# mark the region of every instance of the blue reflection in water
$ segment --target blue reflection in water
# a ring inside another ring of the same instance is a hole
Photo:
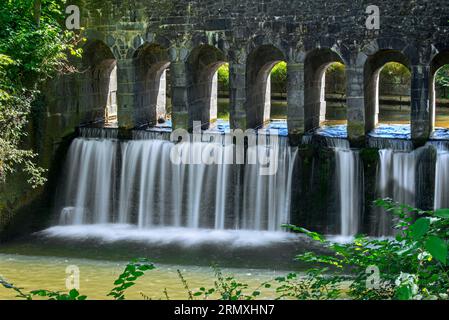
[[[276,134],[276,133],[280,136],[288,136],[287,120],[273,120],[270,122],[264,127],[258,130],[259,132],[264,133]],[[226,120],[218,119],[213,127],[212,127],[208,130],[211,132],[230,133],[230,124],[228,120]]]
[[[369,136],[379,138],[404,139],[411,139],[411,132],[409,124],[381,124],[369,133]],[[336,138],[347,139],[347,127],[346,123],[341,125],[325,125],[315,130],[314,134],[332,138]],[[275,134],[277,130],[279,136],[288,136],[287,120],[272,120],[264,127],[258,130],[260,133],[266,133]],[[211,132],[226,133],[230,133],[230,124],[229,120],[218,119],[208,131]],[[449,140],[449,128],[436,128],[431,138],[437,140]],[[149,129],[152,131],[171,132],[172,128],[172,120],[168,120]]]
[[[347,125],[345,124],[343,125],[325,125],[316,130],[315,133],[316,134],[327,137],[336,138],[343,138],[343,139],[347,138]]]
[[[372,131],[368,134],[372,137],[384,138],[403,139],[411,139],[411,135],[410,126],[409,124],[403,125],[405,124],[381,124]]]
[[[435,128],[435,131],[432,133],[431,138],[431,139],[438,140],[449,140],[449,128]]]
[[[281,136],[288,136],[287,120],[272,120],[267,126],[266,128],[269,132],[273,134],[277,129],[278,131],[278,135]]]

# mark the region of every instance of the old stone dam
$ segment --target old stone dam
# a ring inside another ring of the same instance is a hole
[[[393,215],[373,205],[374,200],[385,198],[425,210],[449,207],[449,97],[443,79],[449,68],[449,24],[444,12],[449,12],[448,1],[382,1],[380,30],[368,30],[365,25],[367,1],[279,0],[252,1],[175,1],[171,4],[149,6],[148,1],[86,1],[80,10],[85,39],[82,58],[73,62],[78,72],[53,79],[44,86],[42,99],[31,117],[27,144],[39,154],[38,163],[48,170],[48,181],[44,188],[30,189],[21,174],[0,190],[0,256],[15,260],[14,255],[122,261],[144,255],[160,263],[203,266],[215,261],[225,267],[260,268],[264,270],[296,269],[295,254],[315,245],[283,228],[284,224],[295,224],[343,242],[360,233],[375,237],[393,237]],[[200,162],[173,161],[178,151],[188,160],[199,156]],[[236,130],[244,135],[239,141]]]

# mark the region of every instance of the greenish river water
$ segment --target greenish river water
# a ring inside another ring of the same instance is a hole
[[[19,287],[28,290],[43,289],[66,292],[66,280],[68,276],[65,269],[69,266],[75,266],[79,267],[80,291],[83,295],[87,295],[89,299],[111,299],[105,295],[113,288],[113,282],[121,273],[126,265],[127,261],[116,261],[70,258],[0,254],[0,276]],[[212,288],[214,284],[214,272],[210,267],[200,266],[184,266],[165,264],[156,264],[156,269],[147,272],[134,287],[130,288],[127,294],[127,299],[144,299],[141,293],[152,299],[166,299],[163,291],[166,287],[170,299],[187,299],[187,292],[178,276],[177,270],[179,269],[187,281],[192,291],[197,291],[201,287]],[[250,285],[246,293],[250,293],[263,282],[273,279],[277,276],[286,274],[288,272],[263,269],[251,269],[225,268],[221,271],[226,275],[233,274],[239,281]],[[15,291],[0,287],[0,299],[15,299]],[[271,289],[263,289],[261,298],[274,298],[276,293]]]

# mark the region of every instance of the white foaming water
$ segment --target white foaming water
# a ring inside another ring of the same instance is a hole
[[[435,188],[434,203],[434,208],[436,209],[449,208],[449,152],[442,150],[438,150],[437,158],[436,163]]]
[[[392,150],[379,150],[380,162],[378,179],[379,193],[380,197],[391,197],[394,201],[414,206],[415,204],[415,190],[417,154],[418,151],[410,152],[395,152]]]
[[[110,243],[125,241],[141,242],[142,243],[156,245],[178,245],[187,247],[204,244],[210,244],[227,246],[232,247],[249,247],[266,246],[272,244],[286,242],[290,242],[298,238],[293,234],[282,232],[259,231],[239,230],[224,230],[202,229],[167,227],[144,229],[139,228],[134,225],[118,224],[109,224],[101,225],[92,225],[55,226],[38,233],[46,237],[79,240],[84,240],[88,239]]]
[[[413,152],[396,151],[389,149],[379,150],[379,161],[377,185],[377,194],[379,198],[392,198],[395,202],[415,206],[416,178],[416,172],[417,158],[419,150],[411,151]],[[387,212],[381,208],[374,209],[375,218],[374,216],[373,231],[378,236],[390,236],[394,233],[392,228],[394,218],[391,213]]]
[[[276,174],[269,176],[259,176],[260,165],[247,164],[243,165],[223,164],[176,164],[171,161],[170,154],[174,144],[164,140],[135,140],[124,142],[89,139],[76,139],[70,148],[67,165],[69,174],[64,181],[65,193],[59,207],[61,225],[110,224],[131,224],[143,229],[149,229],[163,227],[186,227],[193,230],[208,229],[266,230],[273,231],[281,230],[281,225],[289,222],[291,178],[297,150],[289,147],[285,138],[279,141]],[[195,143],[181,145],[181,149],[190,155],[207,154],[213,152],[218,155],[219,163],[226,163],[233,154],[233,148],[225,147],[220,143]],[[256,148],[270,148],[270,146],[259,146]]]
[[[62,209],[60,222],[69,224],[100,223],[107,223],[109,220],[109,214],[113,210],[112,203],[114,192],[114,175],[117,150],[117,145],[113,141],[107,140],[89,140],[89,143],[84,143],[84,139],[76,139],[72,144],[69,151],[68,162],[69,163],[64,198],[70,200],[70,205]]]
[[[359,153],[353,150],[336,148],[335,150],[337,173],[337,181],[339,190],[340,208],[340,236],[347,237],[356,235],[359,230],[360,218],[362,207],[362,191],[363,179],[362,168]]]

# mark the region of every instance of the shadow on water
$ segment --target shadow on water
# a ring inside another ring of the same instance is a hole
[[[307,267],[302,263],[294,260],[295,255],[308,251],[324,252],[324,249],[304,236],[292,235],[284,240],[260,245],[236,245],[232,246],[225,242],[199,242],[195,244],[187,245],[181,242],[150,242],[142,240],[126,240],[112,241],[92,236],[67,238],[67,237],[53,237],[46,235],[44,231],[4,244],[0,248],[0,253],[5,254],[53,257],[60,257],[115,261],[128,261],[140,257],[146,257],[157,263],[180,265],[209,266],[214,263],[222,267],[282,270],[301,270]]]

